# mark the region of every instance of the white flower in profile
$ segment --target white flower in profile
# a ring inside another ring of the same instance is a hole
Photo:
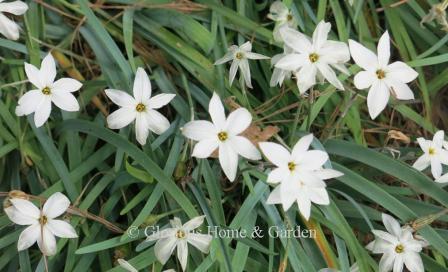
[[[288,54],[292,53],[292,51],[289,47],[285,45],[284,48],[284,53],[273,56],[271,60],[271,65],[274,66],[270,82],[270,87],[274,87],[277,85],[282,86],[284,80],[290,78],[292,74],[291,71],[286,70],[276,67],[275,66],[275,65],[280,59],[284,57]]]
[[[74,228],[68,223],[62,220],[55,219],[65,213],[71,203],[66,196],[59,192],[57,192],[48,198],[44,204],[42,210],[38,208],[31,202],[27,200],[18,198],[13,198],[9,199],[12,205],[12,206],[3,209],[11,221],[19,225],[30,225],[23,230],[19,237],[17,247],[19,251],[25,250],[33,245],[36,241],[42,253],[47,256],[51,256],[56,254],[57,249],[55,236],[63,238],[74,238],[78,237]]]
[[[170,222],[172,228],[163,229],[147,237],[146,241],[157,241],[154,249],[157,260],[164,265],[177,247],[177,256],[183,271],[186,269],[188,257],[188,244],[190,244],[199,250],[204,253],[208,253],[212,237],[212,235],[196,233],[194,230],[203,224],[204,216],[199,216],[194,218],[182,225],[182,224],[179,218],[175,217]]]
[[[329,158],[326,152],[318,150],[308,150],[313,139],[313,135],[310,134],[301,138],[296,144],[291,152],[282,146],[278,144],[270,142],[263,142],[259,143],[260,148],[268,160],[277,167],[268,174],[267,182],[273,184],[279,184],[272,192],[267,201],[268,204],[282,204],[285,211],[289,209],[295,201],[297,203],[301,214],[308,220],[310,216],[312,202],[321,205],[327,205],[330,203],[324,180],[341,176],[342,173],[332,169],[324,169],[323,166]]]
[[[120,267],[124,269],[129,272],[138,272],[138,270],[127,261],[123,259],[117,259],[117,261]]]
[[[258,59],[269,59],[269,57],[259,54],[251,52],[252,50],[252,45],[249,41],[239,46],[233,45],[228,48],[228,52],[220,59],[218,59],[213,65],[217,65],[232,61],[229,73],[229,84],[232,85],[234,79],[238,69],[239,68],[242,75],[245,81],[246,87],[252,88],[251,79],[250,68],[248,60],[251,59],[257,60]]]
[[[316,78],[325,79],[334,86],[339,89],[344,90],[344,87],[337,77],[333,68],[348,74],[350,74],[343,64],[350,60],[350,56],[348,47],[345,43],[337,41],[327,40],[332,25],[321,20],[316,28],[311,39],[298,31],[290,28],[281,28],[280,32],[285,44],[294,51],[280,59],[275,65],[275,67],[294,72],[297,79],[297,83],[300,93],[304,93],[310,88],[316,84]]]
[[[423,150],[424,154],[417,159],[413,165],[413,167],[420,171],[424,170],[429,166],[431,166],[431,171],[434,178],[438,181],[442,174],[442,164],[448,165],[448,151],[443,148],[444,140],[444,131],[440,130],[434,134],[432,141],[419,137],[417,140],[420,147]]]
[[[390,38],[387,30],[380,38],[377,49],[378,56],[373,52],[357,42],[349,39],[349,46],[352,57],[357,65],[365,70],[357,73],[354,78],[354,84],[357,89],[364,89],[369,88],[367,99],[367,104],[370,116],[373,120],[383,111],[387,104],[391,93],[399,100],[407,100],[414,99],[414,94],[407,84],[415,79],[419,74],[406,64],[399,61],[389,64],[390,58]]]
[[[105,90],[106,95],[116,104],[121,107],[119,109],[110,114],[107,118],[108,127],[112,129],[119,129],[125,127],[135,120],[135,125],[136,139],[141,145],[145,145],[150,130],[157,134],[161,134],[169,128],[170,124],[167,118],[155,110],[167,105],[175,96],[175,94],[161,94],[151,97],[151,84],[148,76],[143,68],[138,68],[136,74],[133,86],[133,93],[134,97],[125,92],[120,90],[110,89]]]
[[[49,53],[43,60],[39,69],[33,65],[25,63],[25,71],[29,81],[37,88],[27,92],[19,99],[15,112],[19,116],[28,115],[34,112],[34,118],[35,126],[38,127],[42,126],[47,120],[51,113],[53,103],[62,110],[73,112],[79,110],[79,104],[75,97],[72,93],[80,89],[82,85],[79,81],[71,78],[62,78],[56,81],[55,78],[57,73],[56,66],[53,56]]]
[[[194,147],[192,156],[199,158],[208,158],[218,147],[219,151],[219,162],[225,174],[230,181],[234,181],[236,175],[238,163],[238,154],[248,159],[255,160],[261,159],[261,154],[257,149],[247,138],[239,135],[251,125],[252,117],[248,110],[244,108],[239,108],[229,114],[226,119],[224,107],[218,95],[214,92],[209,104],[209,111],[212,122],[202,120],[198,121],[192,121],[188,123],[182,128],[182,133],[188,138],[199,142]]]
[[[276,1],[271,4],[270,8],[270,12],[267,16],[267,17],[275,22],[275,26],[273,32],[274,40],[277,41],[281,42],[282,40],[279,30],[282,27],[287,27],[294,28],[298,25],[292,13],[284,3],[280,1]]]
[[[19,37],[19,32],[20,28],[18,24],[13,21],[2,13],[7,13],[15,15],[23,15],[28,9],[28,5],[22,1],[4,2],[0,0],[0,33],[9,39],[13,40],[17,40]]]
[[[405,227],[401,228],[399,222],[392,217],[386,214],[382,214],[382,219],[387,232],[379,230],[371,230],[375,236],[375,240],[368,244],[366,248],[373,252],[375,254],[383,254],[379,264],[379,271],[382,272],[393,271],[398,272],[403,271],[404,264],[410,272],[423,272],[424,268],[422,260],[419,254],[423,247],[427,246],[429,244],[421,237],[414,238],[411,227]]]

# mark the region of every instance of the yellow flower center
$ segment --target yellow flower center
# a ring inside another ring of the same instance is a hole
[[[287,21],[292,21],[293,19],[293,18],[292,14],[288,14],[287,17]]]
[[[136,110],[137,112],[141,112],[145,111],[146,107],[144,104],[140,103],[136,106]]]
[[[238,52],[235,54],[235,58],[239,60],[243,59],[244,55],[242,54],[244,53]]]
[[[431,149],[430,147],[428,151],[429,155],[435,155],[436,151],[435,149],[431,147]]]
[[[221,141],[225,141],[228,139],[228,135],[227,132],[222,131],[218,133],[218,139]]]
[[[289,162],[288,164],[288,168],[290,171],[294,171],[296,167],[296,164],[293,162]]]
[[[48,218],[44,215],[42,215],[39,219],[39,221],[40,225],[44,225],[48,222]]]
[[[395,252],[398,253],[403,253],[404,251],[404,246],[401,244],[397,245],[395,248]]]
[[[181,239],[185,238],[186,236],[185,232],[181,230],[178,230],[175,235],[176,238]]]
[[[315,53],[311,53],[309,56],[309,60],[313,63],[317,62],[319,58],[319,57],[320,56]]]
[[[46,87],[42,89],[42,93],[45,95],[50,95],[51,93],[51,89],[48,87]]]
[[[385,71],[380,69],[379,68],[376,72],[376,75],[378,79],[382,79],[385,78],[386,74],[385,76]]]

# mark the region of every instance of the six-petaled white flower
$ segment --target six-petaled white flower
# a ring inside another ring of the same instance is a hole
[[[163,229],[147,237],[146,241],[157,241],[154,249],[156,258],[164,265],[177,247],[177,256],[183,271],[186,269],[188,257],[188,244],[190,244],[199,250],[204,253],[208,253],[211,241],[212,241],[212,236],[207,234],[201,234],[194,231],[196,229],[204,222],[204,216],[199,216],[194,218],[182,225],[180,219],[176,217],[170,221],[171,228]]]
[[[379,40],[377,51],[378,55],[355,41],[349,39],[349,46],[352,57],[357,65],[365,70],[357,73],[354,78],[354,84],[357,89],[363,89],[370,88],[367,97],[367,104],[370,116],[374,119],[384,110],[389,100],[391,92],[398,100],[407,100],[414,99],[414,94],[407,84],[417,78],[418,73],[403,62],[399,61],[389,64],[390,58],[390,38],[387,30]]]
[[[133,86],[133,93],[134,97],[123,91],[112,89],[105,90],[107,96],[116,104],[121,107],[107,117],[108,127],[112,129],[119,129],[125,127],[135,120],[135,125],[136,139],[141,145],[145,145],[150,130],[157,134],[161,134],[169,128],[170,124],[167,118],[155,110],[167,105],[175,96],[175,94],[161,94],[151,97],[151,84],[148,76],[143,68],[138,68],[136,74]]]
[[[403,271],[404,264],[408,270],[412,272],[423,272],[424,268],[422,260],[419,254],[423,248],[429,244],[421,237],[414,237],[410,227],[400,227],[400,223],[392,217],[386,214],[382,214],[382,219],[387,232],[379,230],[371,230],[375,236],[375,240],[368,244],[366,248],[377,254],[383,254],[379,264],[379,272],[385,272],[390,271],[399,272]]]
[[[249,41],[239,46],[233,45],[228,48],[228,52],[220,59],[215,62],[214,65],[218,65],[229,61],[233,61],[232,62],[229,73],[229,84],[232,85],[234,79],[238,69],[239,68],[242,75],[245,81],[246,87],[252,88],[250,68],[248,60],[251,59],[257,60],[258,59],[269,59],[269,57],[259,54],[251,52],[252,50],[252,45]]]
[[[439,131],[434,134],[433,140],[427,140],[421,137],[417,139],[418,143],[422,150],[423,150],[424,154],[417,159],[413,165],[413,167],[420,171],[424,170],[429,166],[431,166],[431,171],[434,178],[439,182],[442,174],[442,164],[448,165],[448,151],[443,148],[444,142],[444,131]]]
[[[2,13],[7,13],[15,15],[23,15],[28,9],[27,4],[21,1],[5,2],[2,0],[0,0],[0,33],[9,39],[13,40],[17,40],[19,37],[19,33],[20,29],[19,25],[7,17]]]
[[[228,118],[226,118],[224,108],[218,95],[214,92],[209,104],[209,111],[212,122],[200,120],[201,121],[192,121],[188,123],[182,128],[182,133],[188,138],[199,142],[194,147],[192,156],[199,158],[206,158],[210,156],[214,150],[219,149],[219,162],[225,174],[230,181],[234,181],[236,175],[238,163],[238,154],[248,159],[255,160],[261,159],[261,154],[257,149],[247,138],[239,135],[251,125],[252,117],[248,110],[244,108],[239,108],[229,114]]]
[[[73,112],[79,110],[79,104],[75,97],[72,93],[80,89],[82,85],[79,81],[71,78],[62,78],[55,81],[56,74],[57,74],[55,61],[50,52],[43,60],[40,69],[31,64],[25,63],[25,71],[29,81],[36,87],[36,89],[26,92],[19,100],[15,111],[18,116],[28,115],[34,112],[34,118],[35,126],[38,127],[42,126],[47,120],[51,113],[53,103],[62,110]]]
[[[326,152],[318,150],[308,150],[313,139],[313,135],[309,134],[298,141],[291,152],[279,144],[268,142],[259,143],[260,148],[269,161],[277,167],[269,173],[267,180],[270,184],[279,184],[272,192],[267,201],[268,204],[282,204],[285,211],[289,209],[294,202],[297,202],[300,211],[305,218],[309,220],[311,209],[311,202],[322,205],[329,205],[329,197],[326,189],[326,185],[323,180],[341,176],[343,174],[333,169],[324,169],[323,166],[329,158]]]
[[[17,247],[19,251],[24,250],[32,246],[36,241],[42,253],[47,256],[51,256],[56,254],[57,249],[55,236],[63,238],[74,238],[78,237],[73,227],[68,223],[62,220],[54,219],[64,214],[70,204],[69,199],[61,193],[57,192],[47,199],[43,206],[42,211],[31,202],[27,200],[18,198],[13,198],[9,200],[12,205],[4,209],[10,220],[16,224],[21,225],[29,225],[27,228],[23,230],[19,237]]]
[[[313,34],[312,39],[294,29],[288,28],[281,28],[280,31],[285,44],[294,51],[280,59],[275,65],[275,67],[294,72],[297,80],[297,83],[300,93],[304,93],[310,88],[316,84],[316,77],[322,81],[325,79],[334,86],[339,89],[344,90],[344,87],[337,77],[334,68],[347,74],[349,73],[344,65],[350,58],[348,46],[343,42],[327,40],[328,35],[331,29],[331,24],[321,21],[317,26]]]
[[[281,42],[282,40],[279,30],[280,28],[285,27],[295,28],[297,25],[297,23],[292,13],[284,3],[280,1],[276,1],[271,4],[270,9],[270,13],[266,16],[271,20],[275,21],[275,26],[273,32],[274,41],[275,40]]]

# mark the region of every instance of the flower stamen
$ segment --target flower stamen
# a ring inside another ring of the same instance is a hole
[[[48,218],[44,215],[42,215],[39,219],[39,221],[40,225],[44,225],[48,222]]]
[[[240,60],[244,58],[244,54],[240,52],[238,52],[235,54],[235,58],[239,60]]]
[[[382,79],[384,79],[386,75],[385,76],[385,71],[380,69],[379,68],[376,72],[376,74],[377,78],[381,80]]]
[[[51,89],[48,87],[46,87],[42,89],[42,93],[45,95],[50,95],[51,93]]]
[[[144,104],[140,103],[138,105],[137,103],[136,110],[137,112],[141,112],[145,111],[146,107]]]
[[[429,155],[435,155],[436,151],[434,148],[430,147],[428,151]]]
[[[218,139],[223,142],[227,140],[228,139],[228,135],[227,132],[223,131],[222,131],[218,133]]]
[[[401,244],[397,245],[395,248],[395,252],[400,254],[401,253],[405,252],[404,251],[404,246]]]
[[[319,55],[315,53],[311,53],[309,56],[309,60],[313,63],[317,62],[319,58]]]
[[[288,164],[288,168],[291,172],[295,170],[296,166],[297,165],[293,162],[289,162]]]
[[[185,232],[181,230],[178,230],[175,235],[176,238],[181,239],[185,238],[186,236]]]
[[[287,17],[287,21],[292,21],[293,19],[293,15],[292,14],[288,14]]]

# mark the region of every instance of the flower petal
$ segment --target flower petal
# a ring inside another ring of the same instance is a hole
[[[319,54],[319,59],[324,62],[326,63],[333,64],[340,64],[348,62],[350,59],[350,52],[348,47],[346,43],[337,41],[326,41],[321,47],[318,52]]]
[[[312,45],[308,37],[294,29],[286,27],[284,27],[279,30],[281,36],[283,40],[286,45],[294,50],[294,51],[302,53],[306,53],[308,52]]]
[[[28,115],[35,111],[40,102],[44,97],[42,96],[44,96],[40,90],[32,90],[27,92],[19,99],[18,104],[18,105],[15,112],[17,116]]]
[[[186,240],[180,240],[177,245],[177,256],[179,261],[181,265],[182,270],[185,271],[187,266],[188,256],[188,245]]]
[[[329,196],[327,190],[324,188],[314,188],[310,187],[309,189],[308,187],[308,195],[311,202],[321,205],[328,205],[330,202]]]
[[[407,84],[403,83],[400,81],[395,80],[391,79],[387,79],[389,80],[386,80],[388,87],[390,87],[393,93],[397,99],[402,100],[410,100],[414,99],[414,95],[412,91]]]
[[[404,83],[408,83],[412,81],[418,77],[418,73],[408,65],[407,64],[403,62],[398,61],[388,65],[386,71],[387,77],[400,81]]]
[[[442,173],[442,165],[439,159],[435,157],[432,157],[430,161],[431,163],[431,172],[434,178],[436,179],[441,177]]]
[[[0,6],[0,12],[4,12],[9,13],[15,15],[22,15],[28,10],[28,6],[25,2],[19,1],[12,1],[14,2],[1,3]]]
[[[235,77],[238,70],[239,64],[238,66],[239,62],[239,61],[234,60],[231,65],[230,67],[229,74],[229,85],[232,85],[233,82]]]
[[[174,94],[159,94],[149,99],[148,104],[149,107],[153,109],[158,109],[164,106],[170,102],[176,95]]]
[[[36,220],[40,218],[40,210],[31,202],[27,200],[16,198],[12,198],[9,200],[12,204],[19,212],[28,217],[36,219]]]
[[[245,55],[246,58],[249,59],[257,60],[264,59],[270,59],[270,57],[262,55],[263,54],[260,54],[252,52],[246,52]]]
[[[212,121],[216,128],[220,129],[221,130],[225,129],[226,119],[224,107],[221,101],[219,96],[214,92],[212,97],[209,103],[209,111]]]
[[[202,225],[204,221],[205,216],[196,216],[185,223],[182,227],[182,229],[186,231],[186,232],[190,232],[195,229]]]
[[[107,123],[109,128],[112,129],[120,129],[128,125],[133,121],[135,120],[137,112],[133,110],[128,108],[121,108],[108,115],[107,118]]]
[[[157,111],[150,109],[149,108],[144,116],[146,117],[147,122],[147,126],[150,130],[159,135],[164,133],[170,126],[169,120],[167,118]]]
[[[319,150],[311,150],[304,153],[303,154],[302,152],[303,156],[297,158],[295,157],[294,159],[297,164],[299,164],[300,169],[303,170],[318,170],[328,161],[329,157],[327,153],[323,151]]]
[[[232,182],[235,180],[237,170],[238,162],[238,154],[232,149],[231,144],[227,143],[221,143],[219,147],[219,160],[221,167],[223,170],[228,179]]]
[[[327,40],[328,34],[330,32],[331,28],[331,24],[326,22],[322,20],[323,21],[320,21],[316,27],[316,29],[314,30],[312,38],[313,42],[313,46],[314,50],[316,50],[320,49]]]
[[[46,86],[43,87],[48,87],[52,86],[57,73],[56,68],[56,64],[54,59],[51,53],[48,53],[46,57],[42,60],[40,71],[41,82]]]
[[[281,69],[290,71],[294,71],[298,69],[308,62],[307,60],[307,56],[304,54],[291,53],[293,54],[288,54],[279,59],[275,64],[275,67]]]
[[[118,258],[120,259],[117,259],[118,264],[119,262],[120,267],[126,270],[126,271],[133,272],[138,272],[138,270],[128,262],[126,260],[122,259]]]
[[[278,144],[271,142],[261,142],[260,141],[259,146],[261,150],[268,160],[278,167],[286,167],[291,158],[291,155],[288,150],[279,144]]]
[[[18,40],[20,35],[19,33],[20,29],[19,25],[10,19],[0,12],[0,33],[4,35],[7,39],[14,40]]]
[[[149,78],[147,74],[143,68],[139,67],[137,70],[133,86],[133,94],[135,99],[138,103],[146,101],[150,98],[151,94],[151,84]]]
[[[202,234],[198,233],[189,233],[187,237],[187,241],[192,245],[202,252],[206,254],[209,252],[211,242],[213,238],[211,235]]]
[[[82,87],[82,83],[77,80],[70,78],[61,78],[53,83],[51,87],[52,91],[55,92],[73,92],[77,91]]]
[[[398,221],[391,216],[387,214],[383,213],[382,216],[382,220],[384,224],[384,225],[388,232],[397,237],[399,237],[401,234],[401,227]]]
[[[395,258],[393,254],[391,253],[385,253],[382,257],[379,264],[379,271],[388,271],[392,270]]]
[[[278,204],[282,203],[281,190],[280,186],[276,186],[270,194],[266,202],[268,204]]]
[[[68,92],[64,93],[62,92],[53,92],[51,96],[52,102],[58,107],[63,110],[71,112],[79,111],[80,108],[77,100],[74,95]]]
[[[342,84],[337,77],[335,72],[333,70],[328,64],[322,63],[317,63],[317,67],[320,72],[328,82],[338,89],[343,90],[344,90],[344,88]]]
[[[14,223],[20,225],[32,225],[38,223],[38,221],[36,218],[29,216],[26,214],[24,214],[17,209],[13,206],[11,206],[6,208],[5,207],[4,211],[10,220]]]
[[[108,98],[112,100],[112,102],[121,107],[135,108],[133,107],[135,107],[137,103],[132,96],[125,92],[120,90],[110,89],[106,89],[105,92]]]
[[[365,47],[359,43],[353,40],[349,40],[349,47],[351,55],[354,60],[356,64],[365,70],[371,71],[375,71],[377,67],[378,60],[376,55],[370,50]]]
[[[371,87],[368,93],[367,99],[367,103],[370,116],[371,116],[372,120],[376,118],[385,108],[388,102],[390,95],[390,93],[386,85],[381,81],[376,81]]]
[[[192,121],[187,123],[183,126],[181,130],[183,135],[188,138],[197,141],[208,139],[216,139],[217,137],[217,132],[212,122],[200,120],[198,121]]]
[[[38,245],[42,253],[47,256],[52,256],[56,254],[57,250],[56,240],[55,237],[45,225],[41,230],[43,235],[39,235],[39,237],[37,240]]]
[[[202,158],[207,158],[217,149],[219,145],[219,141],[217,139],[209,138],[210,139],[205,139],[198,142],[194,147],[192,154],[193,157]]]
[[[149,134],[149,128],[147,119],[145,115],[141,113],[139,114],[137,114],[136,117],[135,128],[136,138],[140,145],[145,145],[146,143],[147,138]]]
[[[339,177],[344,175],[343,173],[332,169],[320,169],[322,170],[317,170],[312,173],[316,175],[315,176],[323,180],[325,180]]]
[[[411,252],[409,252],[404,255],[404,262],[408,270],[414,272],[424,272],[424,268],[422,260],[419,254]]]
[[[21,251],[26,249],[32,246],[37,240],[40,235],[40,225],[38,224],[34,224],[24,229],[21,233],[18,239],[17,247],[18,251]]]
[[[308,89],[315,85],[316,83],[317,68],[316,65],[306,65],[308,66],[303,66],[299,71],[295,73],[297,79],[297,83],[299,90],[301,94],[305,93]]]
[[[51,113],[52,106],[51,102],[51,98],[49,96],[45,96],[41,101],[39,105],[38,105],[34,114],[34,118],[35,126],[37,127],[41,127],[48,119]]]
[[[377,79],[376,75],[371,71],[361,71],[357,73],[354,78],[354,84],[357,89],[365,89],[371,87],[371,86]]]
[[[283,167],[279,167],[277,168],[276,168],[270,172],[267,178],[267,182],[273,184],[279,183],[286,179],[287,178],[289,174],[289,170],[287,168]]]
[[[56,192],[48,198],[46,202],[44,204],[42,211],[43,214],[52,219],[57,217],[61,215],[66,212],[66,211],[70,205],[70,200],[63,194],[59,192]]]
[[[259,151],[257,149],[252,142],[251,142],[246,138],[242,136],[233,136],[229,139],[230,141],[233,149],[240,155],[248,159],[253,160],[259,160],[261,159],[261,155]]]
[[[384,67],[385,65],[386,67],[389,62],[390,56],[390,39],[388,31],[386,31],[381,37],[378,44],[377,48],[378,58],[378,63],[380,67]]]
[[[215,61],[214,65],[219,65],[227,62],[232,60],[234,55],[235,54],[231,51],[228,52],[221,58],[216,61]]]
[[[376,236],[384,240],[393,244],[398,242],[398,238],[394,236],[387,232],[379,230],[372,230],[372,233]]]
[[[428,167],[431,164],[429,155],[425,154],[421,156],[414,162],[413,167],[418,170],[421,171]]]
[[[399,254],[395,256],[395,259],[393,268],[393,272],[402,272],[403,270],[404,262],[403,257]]]
[[[251,51],[252,49],[252,43],[249,41],[248,41],[243,44],[239,46],[239,50],[240,49],[244,51]]]
[[[58,237],[65,238],[77,238],[78,236],[74,228],[67,222],[61,220],[57,220],[53,219],[54,220],[48,220],[46,226],[52,233],[54,235]]]
[[[436,132],[433,137],[433,143],[436,148],[442,148],[444,141],[444,131],[442,130],[440,130]]]
[[[303,217],[307,220],[310,218],[311,212],[311,202],[309,198],[302,195],[297,197],[297,202],[299,210]]]
[[[40,77],[40,72],[38,68],[31,64],[25,62],[24,66],[25,68],[25,72],[29,81],[36,87],[40,89],[46,87],[42,81]],[[0,24],[1,26],[1,21]]]
[[[224,129],[225,130],[232,135],[237,135],[243,132],[250,126],[252,119],[252,117],[250,113],[247,109],[243,108],[238,108],[229,114]]]
[[[309,149],[310,146],[314,138],[313,134],[308,134],[308,135],[301,137],[298,141],[294,146],[292,151],[291,154],[293,158],[298,158],[298,156],[300,156]]]
[[[248,88],[252,88],[251,80],[250,67],[248,62],[247,59],[243,59],[238,63],[239,67],[239,68],[243,76],[245,83]]]
[[[165,238],[158,240],[154,248],[155,255],[159,262],[164,265],[167,261],[171,255],[174,250],[175,249],[177,240],[174,236],[166,238]]]

